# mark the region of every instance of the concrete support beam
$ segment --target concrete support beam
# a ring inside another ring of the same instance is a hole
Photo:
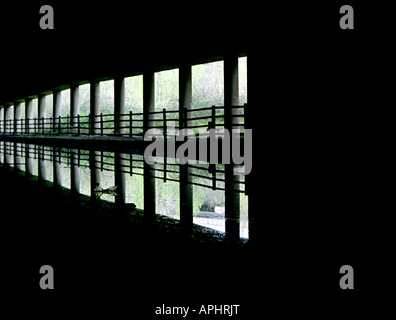
[[[125,132],[125,126],[123,120],[124,120],[122,115],[125,114],[125,78],[121,77],[116,77],[114,80],[114,112],[115,116],[114,120],[115,122],[114,126],[115,130],[115,134],[124,134]]]
[[[42,95],[41,94],[38,98],[38,129],[39,133],[44,133],[43,121],[42,120],[46,115],[46,96]]]
[[[185,110],[191,110],[192,106],[192,70],[190,64],[186,64],[179,67],[179,114],[182,121],[180,121],[180,128],[185,128],[190,125],[190,121],[188,121],[189,113]],[[193,188],[189,178],[189,172],[191,169],[187,164],[179,166],[180,174],[180,220],[184,227],[189,228],[193,225]]]
[[[153,117],[148,112],[155,112],[155,79],[153,71],[146,71],[143,75],[143,106],[144,132],[146,132],[150,126],[154,126],[154,121],[152,121]],[[144,162],[144,210],[146,217],[154,217],[156,209],[156,191],[155,184],[156,186],[154,175],[155,174],[153,165],[150,165]]]
[[[71,85],[70,88],[70,125],[72,129],[72,132],[75,133],[77,132],[78,120],[77,118],[80,112],[80,101],[79,96],[80,98],[79,90],[79,86],[77,85]]]
[[[225,166],[225,222],[226,238],[231,241],[237,241],[240,237],[240,197],[239,192],[235,191],[239,188],[238,178],[240,177],[234,175],[233,171],[235,166],[232,163]],[[232,115],[233,110],[231,106],[239,105],[239,92],[238,69],[238,56],[236,55],[225,57],[224,62],[224,93],[225,115],[225,126],[231,134],[232,126],[233,122]]]
[[[100,152],[91,150],[90,153],[90,167],[91,181],[90,185],[91,189],[91,197],[92,201],[96,201],[97,200],[95,192],[96,185],[100,185],[101,181],[100,168],[99,169],[100,157]]]
[[[59,121],[59,117],[61,113],[61,104],[62,92],[58,90],[54,90],[53,93],[53,128],[55,132],[58,132],[60,125]]]
[[[116,190],[117,195],[115,198],[115,202],[117,206],[122,207],[123,203],[124,205],[126,201],[125,194],[126,182],[125,178],[125,174],[123,171],[123,166],[125,163],[125,154],[122,154],[117,152],[116,151],[114,160],[115,170],[114,176],[115,180],[115,186],[117,186],[117,192]]]
[[[25,99],[25,132],[28,134],[32,132],[31,127],[33,127],[33,123],[31,119],[33,118],[33,100],[31,99]]]
[[[91,81],[90,86],[90,109],[91,121],[92,121],[90,133],[92,135],[96,134],[100,134],[100,124],[99,120],[100,110],[100,82],[96,81]]]
[[[78,153],[79,155],[79,150],[77,149],[71,149],[71,192],[74,194],[79,194],[80,192],[80,175],[79,158]]]

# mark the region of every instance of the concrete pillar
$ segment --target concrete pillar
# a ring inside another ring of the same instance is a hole
[[[115,114],[114,122],[115,134],[124,134],[125,132],[125,125],[123,121],[124,116],[121,115],[125,114],[125,78],[123,77],[116,77],[114,80],[114,116]]]
[[[94,191],[97,185],[100,185],[101,181],[100,170],[99,166],[100,160],[100,152],[91,150],[90,153],[90,168],[91,184],[90,182],[91,190],[91,198],[94,202],[95,201],[97,200],[96,196],[95,191]]]
[[[33,175],[33,163],[31,153],[31,145],[29,144],[25,144],[25,174],[28,178],[29,177]]]
[[[26,99],[25,100],[25,133],[27,134],[32,133],[31,127],[33,127],[32,117],[33,113],[33,100],[29,98],[28,98]]]
[[[62,175],[60,159],[61,155],[61,149],[57,147],[53,147],[53,186],[56,188],[60,188],[62,185]]]
[[[126,184],[125,179],[125,174],[123,171],[123,165],[125,164],[125,160],[122,159],[125,158],[125,154],[121,154],[117,152],[116,151],[114,160],[115,170],[115,175],[114,173],[115,181],[115,186],[117,186],[117,196],[115,197],[115,201],[116,205],[121,206],[126,203],[125,194],[125,188]]]
[[[80,112],[80,107],[79,90],[79,86],[77,85],[71,85],[70,88],[70,124],[73,133],[77,133],[78,120],[77,118]]]
[[[190,126],[190,121],[188,121],[189,113],[184,110],[191,110],[192,106],[192,73],[191,64],[187,64],[179,66],[179,118],[183,120],[179,123],[181,129]],[[190,228],[193,223],[193,187],[189,179],[189,172],[191,169],[187,164],[179,166],[180,174],[180,220],[184,227]]]
[[[39,95],[38,100],[38,132],[43,134],[44,133],[43,120],[41,119],[45,118],[46,114],[46,96],[43,95]]]
[[[60,124],[59,121],[59,117],[61,113],[61,102],[62,92],[58,90],[54,90],[53,93],[53,128],[56,133],[60,132],[59,131]]]
[[[80,174],[79,159],[78,155],[80,150],[76,149],[71,149],[71,192],[74,194],[79,194],[80,192]]]
[[[91,81],[90,86],[90,109],[91,121],[93,122],[91,125],[91,130],[90,134],[100,134],[100,124],[99,120],[100,110],[100,83],[97,81]]]
[[[235,167],[232,163],[225,165],[225,225],[226,237],[228,240],[235,241],[239,240],[240,236],[240,195],[238,191],[236,191],[239,187],[238,176],[234,176],[233,172]],[[225,58],[224,63],[224,82],[225,128],[229,130],[231,138],[232,126],[233,122],[232,117],[232,110],[231,106],[239,105],[239,93],[238,70],[238,55],[233,55]],[[232,152],[231,147],[230,150]]]
[[[146,71],[143,75],[143,117],[144,121],[143,123],[144,133],[148,130],[149,126],[154,126],[154,121],[152,121],[153,117],[148,113],[155,111],[155,79],[153,71]],[[148,164],[144,161],[144,210],[146,217],[154,217],[156,210],[156,184],[154,176],[155,175],[154,166]]]

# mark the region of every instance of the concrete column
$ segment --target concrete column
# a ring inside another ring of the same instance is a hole
[[[99,166],[100,160],[100,152],[91,150],[90,153],[90,163],[91,189],[91,198],[94,202],[95,201],[97,200],[96,195],[94,191],[97,185],[100,185],[101,181],[100,170]]]
[[[61,154],[60,149],[61,148],[55,147],[53,149],[53,186],[56,188],[60,188],[62,184],[62,176],[60,160]]]
[[[31,156],[31,148],[30,144],[25,144],[25,174],[28,178],[29,177],[33,175],[33,164]]]
[[[28,134],[32,132],[31,128],[33,125],[32,119],[33,111],[33,104],[32,99],[28,98],[29,99],[25,99],[25,123],[26,125],[25,130],[26,134]]]
[[[59,117],[61,113],[61,102],[62,92],[58,90],[54,90],[53,93],[53,127],[54,131],[58,133],[60,125],[59,121]]]
[[[77,127],[78,123],[77,116],[79,115],[80,111],[79,87],[78,85],[71,85],[70,88],[70,126],[72,127],[72,131],[73,133],[77,133]]]
[[[44,133],[44,129],[42,119],[45,118],[46,114],[46,96],[42,95],[39,95],[38,100],[38,129],[39,133]]]
[[[192,71],[190,63],[189,64],[179,66],[179,118],[183,120],[179,122],[180,129],[190,126],[190,121],[182,116],[185,116],[189,117],[189,113],[184,110],[192,110]],[[187,164],[179,166],[180,174],[180,220],[184,227],[190,228],[193,223],[193,188],[189,178],[189,173],[191,169]]]
[[[126,114],[125,113],[125,78],[121,77],[116,77],[114,80],[114,112],[115,116],[114,120],[115,122],[114,126],[115,130],[115,134],[124,134],[125,132],[125,125],[123,121],[122,121],[124,117],[120,115]]]
[[[234,176],[233,172],[235,167],[232,163],[225,165],[225,222],[226,238],[232,241],[237,241],[240,237],[240,197],[239,192],[235,191],[239,188],[238,176]],[[229,130],[231,138],[232,122],[232,110],[231,106],[239,105],[239,93],[238,70],[238,55],[234,55],[225,58],[224,63],[224,82],[225,128]]]
[[[146,71],[143,75],[143,120],[144,118],[143,126],[145,133],[150,126],[154,126],[154,121],[150,121],[153,117],[148,112],[154,112],[155,108],[155,79],[153,71]],[[156,184],[154,176],[154,166],[148,164],[144,161],[144,212],[147,217],[154,217],[156,210]]]
[[[125,185],[126,187],[125,178],[125,174],[123,171],[123,166],[125,162],[126,161],[121,158],[125,158],[125,155],[117,152],[116,151],[114,160],[115,170],[115,186],[117,186],[117,196],[115,197],[115,201],[116,205],[121,206],[126,203],[125,196]]]
[[[71,192],[74,194],[79,194],[80,192],[80,169],[78,161],[78,149],[71,149]]]
[[[90,134],[100,134],[100,125],[99,121],[100,109],[100,83],[97,81],[91,81],[90,86],[90,113],[93,124],[91,124],[91,130]]]

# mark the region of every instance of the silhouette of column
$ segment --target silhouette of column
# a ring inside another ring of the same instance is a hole
[[[240,236],[240,195],[238,191],[239,185],[238,180],[239,176],[234,176],[234,170],[235,166],[232,162],[232,157],[231,159],[231,163],[225,165],[225,225],[226,237],[228,240],[235,241],[239,240]],[[239,105],[239,92],[238,69],[238,55],[231,55],[224,58],[224,85],[225,127],[230,133],[230,137],[232,137],[233,111],[232,106],[236,106]],[[230,147],[230,152],[232,152],[232,143]]]
[[[125,78],[121,77],[116,77],[114,80],[114,116],[115,114],[114,121],[115,121],[114,126],[115,130],[115,134],[124,134],[125,132],[123,114],[125,114]]]
[[[155,79],[153,71],[146,71],[143,75],[143,115],[144,123],[143,121],[144,133],[150,128],[148,127],[154,126],[153,115],[148,114],[155,111]],[[156,208],[156,199],[155,176],[154,166],[146,163],[146,160],[144,163],[144,212],[147,217],[154,217]]]
[[[28,178],[29,177],[33,175],[33,165],[31,155],[31,148],[30,144],[26,143],[25,144],[25,174]]]
[[[61,162],[61,155],[60,148],[56,147],[54,147],[53,150],[53,186],[56,188],[60,188],[62,184]]]
[[[90,169],[91,185],[90,183],[91,191],[91,198],[94,202],[95,201],[97,200],[95,192],[96,185],[100,185],[101,180],[100,171],[98,164],[100,161],[100,152],[91,150],[90,153]]]
[[[74,194],[79,194],[80,192],[80,177],[79,156],[79,150],[77,149],[71,149],[71,192]]]
[[[78,117],[80,111],[79,90],[79,86],[77,85],[72,84],[70,87],[70,125],[72,129],[71,131],[74,133],[77,133],[77,129],[78,121],[77,117]]]
[[[42,95],[39,95],[38,98],[38,129],[39,133],[44,133],[43,118],[45,118],[46,112],[46,96]]]
[[[59,121],[59,117],[61,113],[61,102],[62,92],[59,90],[54,90],[53,93],[53,128],[54,132],[59,133],[60,124]]]
[[[33,100],[29,98],[25,99],[25,133],[27,134],[31,133],[31,132],[30,128],[32,124],[31,121],[33,113]]]
[[[90,134],[99,134],[100,132],[100,124],[98,116],[100,115],[100,83],[97,81],[91,81],[90,86],[90,104],[91,126]]]
[[[46,168],[44,159],[45,159],[44,151],[44,146],[40,145],[38,147],[38,181],[44,181],[46,177]]]
[[[16,102],[15,104],[14,102],[14,128],[13,130],[15,134],[16,134],[20,133],[21,121],[21,112],[22,106],[20,102]]]
[[[7,133],[11,133],[12,129],[11,125],[12,111],[11,105],[6,105],[4,108],[4,120],[5,118],[4,127],[4,132]]]
[[[179,119],[183,119],[179,123],[180,129],[186,128],[190,125],[190,121],[188,119],[189,114],[186,110],[191,110],[192,106],[192,75],[191,64],[184,64],[179,67]],[[189,173],[190,169],[187,163],[179,166],[180,174],[180,220],[184,227],[190,228],[193,223],[193,190],[192,185],[189,180]]]
[[[126,156],[117,152],[115,152],[114,164],[115,168],[115,175],[114,173],[115,181],[115,186],[117,186],[117,191],[116,189],[117,196],[115,197],[115,201],[116,205],[121,206],[126,203],[125,202],[125,174],[123,171],[123,166],[125,162],[126,161],[122,159]]]

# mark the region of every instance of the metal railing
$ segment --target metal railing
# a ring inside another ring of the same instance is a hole
[[[245,123],[245,105],[228,107],[220,106],[213,106],[204,108],[190,109],[185,109],[182,113],[178,110],[165,110],[152,112],[148,113],[146,118],[148,123],[144,123],[144,113],[134,113],[131,111],[125,114],[110,114],[88,115],[84,116],[80,115],[74,116],[45,117],[29,119],[12,119],[0,120],[0,133],[12,135],[82,135],[107,136],[121,136],[130,137],[143,135],[145,129],[160,129],[163,134],[170,135],[175,134],[168,128],[173,128],[176,130],[183,128],[191,129],[196,134],[200,128],[212,129],[210,128],[222,128],[226,127],[230,129],[237,128],[241,129],[242,134]]]

